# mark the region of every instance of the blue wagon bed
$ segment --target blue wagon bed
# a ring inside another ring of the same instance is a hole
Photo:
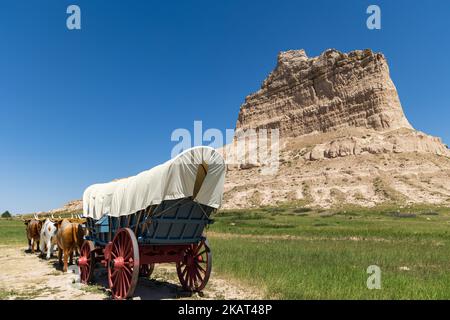
[[[100,220],[96,221],[92,218],[88,218],[86,224],[89,234],[85,238],[103,246],[107,244],[112,240],[112,236],[121,228],[127,227],[133,230],[139,244],[156,244],[160,245],[197,243],[201,240],[202,234],[205,227],[214,221],[209,217],[215,209],[198,203],[188,198],[184,198],[180,200],[170,200],[164,201],[159,205],[152,206],[147,209],[128,216],[116,217],[103,216]]]
[[[90,283],[94,269],[99,262],[108,269],[108,278],[113,298],[124,299],[132,296],[139,276],[149,276],[153,270],[155,263],[176,262],[178,276],[184,290],[201,291],[209,280],[212,264],[211,250],[204,234],[205,227],[213,222],[211,215],[221,206],[225,169],[224,160],[218,152],[208,147],[197,147],[188,150],[164,164],[135,176],[105,184],[96,184],[86,189],[83,198],[84,214],[86,218],[86,234],[78,262],[81,282]]]

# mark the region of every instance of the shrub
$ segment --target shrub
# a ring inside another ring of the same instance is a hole
[[[2,213],[1,217],[4,218],[10,218],[11,216],[10,212],[8,211],[6,211]]]

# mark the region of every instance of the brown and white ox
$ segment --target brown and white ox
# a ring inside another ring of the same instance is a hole
[[[70,264],[74,263],[73,262],[73,257],[74,251],[79,250],[83,243],[84,232],[82,227],[80,223],[74,222],[70,222],[69,219],[64,219],[57,222],[58,226],[58,230],[56,236],[58,248],[58,257],[60,265],[64,264],[63,265],[63,271],[67,273],[68,265],[68,261],[70,257]]]
[[[36,250],[38,251],[39,249],[40,233],[42,226],[42,221],[39,220],[35,218],[31,219],[30,219],[23,221],[26,226],[26,232],[28,241],[29,249],[33,254],[35,252],[34,245],[36,242]]]

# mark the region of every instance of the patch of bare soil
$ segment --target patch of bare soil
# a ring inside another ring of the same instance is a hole
[[[0,246],[0,299],[24,299],[69,300],[75,299],[91,300],[110,299],[107,281],[106,269],[102,268],[96,269],[93,284],[88,286],[79,283],[78,268],[74,265],[70,266],[68,273],[63,273],[58,265],[56,257],[49,260],[42,259],[36,254],[26,253],[24,247],[10,246]],[[174,264],[158,264],[150,278],[140,278],[133,299],[140,300],[169,299],[262,299],[263,293],[259,290],[243,286],[232,280],[222,278],[213,272],[207,286],[202,294],[191,294],[183,291],[178,280]]]

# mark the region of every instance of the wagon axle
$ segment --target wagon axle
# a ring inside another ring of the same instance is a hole
[[[110,261],[110,268],[117,269],[123,269],[132,265],[133,265],[133,259],[131,258],[130,257],[129,261],[125,261],[123,257],[118,257],[111,260]]]

